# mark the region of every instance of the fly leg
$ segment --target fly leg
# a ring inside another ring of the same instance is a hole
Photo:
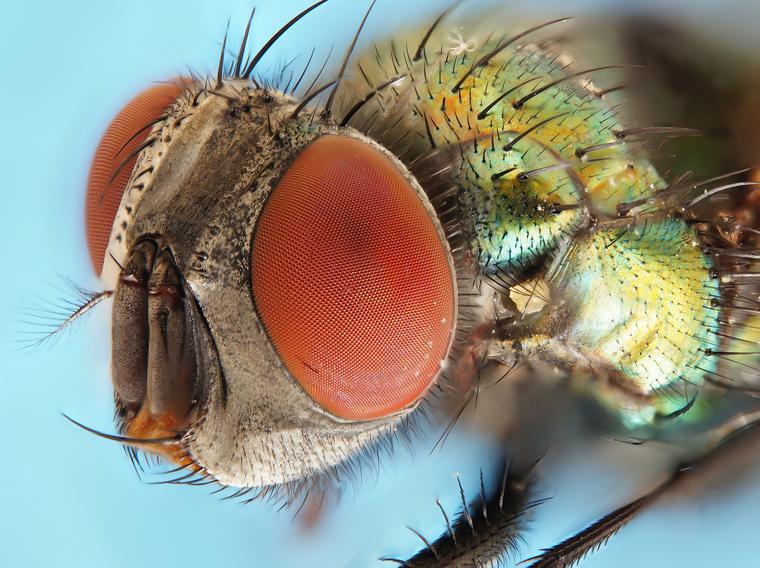
[[[576,564],[585,556],[602,546],[639,513],[663,496],[697,486],[702,487],[726,479],[726,469],[733,467],[748,467],[747,462],[760,453],[760,410],[753,410],[737,415],[731,420],[705,434],[708,450],[697,458],[681,463],[667,479],[648,493],[606,515],[570,538],[546,550],[539,556],[529,559],[534,561],[528,568],[568,568]]]
[[[406,560],[397,558],[385,557],[380,560],[411,568],[445,568],[478,567],[484,568],[502,566],[505,559],[512,555],[520,542],[529,511],[543,500],[531,500],[532,489],[531,476],[533,466],[526,472],[516,472],[507,457],[502,466],[499,484],[491,497],[487,498],[482,476],[479,494],[468,501],[460,481],[459,486],[461,509],[458,517],[452,521],[441,503],[437,502],[445,523],[446,529],[441,536],[432,542],[410,527],[423,543],[424,547],[412,557]]]

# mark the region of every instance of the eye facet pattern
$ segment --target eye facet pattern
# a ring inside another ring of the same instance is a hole
[[[431,385],[445,360],[455,324],[455,290],[449,250],[424,199],[392,161],[369,143],[345,136],[326,135],[309,144],[294,161],[268,199],[259,218],[252,243],[252,293],[263,324],[284,365],[312,399],[333,416],[351,420],[368,420],[390,415],[411,406]]]

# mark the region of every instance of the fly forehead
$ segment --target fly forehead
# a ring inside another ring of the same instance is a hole
[[[106,262],[104,273],[112,278],[136,241],[145,236],[161,236],[170,240],[179,263],[184,264],[212,211],[224,205],[224,197],[251,183],[258,173],[259,166],[268,160],[273,144],[267,121],[278,119],[287,97],[275,94],[262,95],[249,88],[244,81],[228,81],[221,88],[211,91],[196,83],[167,111],[165,119],[150,130],[149,143],[139,154],[116,217],[108,251],[113,258],[113,262]]]
[[[141,145],[142,149],[136,156],[136,160],[122,196],[115,218],[106,253],[101,278],[110,289],[115,287],[121,268],[124,264],[134,243],[134,225],[139,216],[139,211],[146,195],[150,195],[157,172],[164,162],[169,148],[177,138],[179,133],[187,128],[188,120],[193,114],[193,89],[188,89],[165,111],[165,118],[150,128],[147,140]],[[126,162],[119,167],[125,167]]]
[[[268,144],[259,144],[260,153],[240,163],[241,170],[236,180],[234,171],[227,176],[229,183],[217,186],[217,190],[212,199],[204,199],[193,206],[202,213],[204,222],[194,225],[197,232],[196,247],[192,257],[184,265],[190,280],[195,277],[214,288],[228,286],[243,288],[250,296],[250,264],[251,244],[255,227],[263,206],[292,161],[308,143],[325,132],[325,128],[316,124],[306,129],[293,125],[276,132],[274,138],[266,131]],[[182,221],[173,216],[168,219],[170,230],[182,228]]]

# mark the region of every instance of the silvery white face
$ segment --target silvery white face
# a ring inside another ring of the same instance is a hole
[[[457,314],[457,286],[450,249],[434,209],[414,176],[393,154],[353,128],[338,125],[329,117],[302,113],[297,100],[240,78],[229,78],[214,87],[184,80],[154,88],[135,98],[110,127],[95,158],[88,193],[87,222],[91,256],[108,288],[114,290],[112,373],[123,433],[136,444],[233,487],[264,487],[311,480],[365,451],[393,429],[414,409],[436,381],[449,356]],[[127,138],[142,126],[129,123],[137,115],[144,124],[160,117],[141,137]],[[127,139],[124,164],[112,159]]]

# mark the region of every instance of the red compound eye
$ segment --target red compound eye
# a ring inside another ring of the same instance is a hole
[[[126,158],[142,144],[149,135],[150,129],[145,127],[160,117],[184,90],[181,79],[175,84],[162,84],[147,89],[130,101],[111,123],[103,136],[94,156],[89,175],[87,191],[85,217],[87,240],[92,263],[96,273],[100,274],[111,233],[112,228],[122,196],[136,160],[136,156],[122,167],[114,179],[110,181],[116,171]]]
[[[387,156],[367,143],[346,137],[332,135],[321,137],[306,147],[287,171],[261,211],[252,245],[252,282],[254,298],[263,323],[279,355],[289,371],[315,401],[334,416],[354,420],[373,419],[389,415],[410,406],[430,387],[447,355],[455,319],[455,289],[447,249],[422,198]]]

